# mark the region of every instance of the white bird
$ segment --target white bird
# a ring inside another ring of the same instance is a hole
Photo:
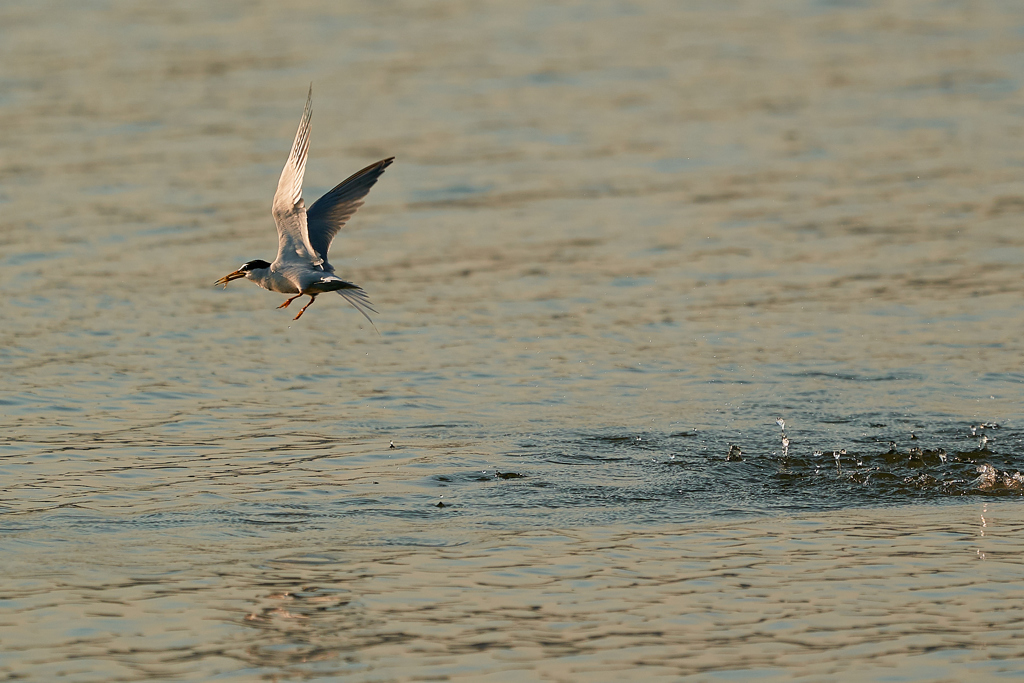
[[[279,243],[278,253],[273,263],[258,259],[247,262],[215,283],[226,286],[230,281],[244,277],[271,291],[293,295],[277,308],[285,308],[297,298],[307,294],[311,300],[294,316],[296,321],[321,293],[337,292],[373,324],[367,312],[377,313],[364,290],[357,285],[334,275],[334,267],[327,261],[327,254],[334,237],[360,206],[374,184],[395,158],[391,157],[370,165],[339,184],[306,209],[302,194],[302,186],[309,145],[312,101],[312,86],[308,98],[290,154],[282,173],[273,200],[272,211],[277,228]]]

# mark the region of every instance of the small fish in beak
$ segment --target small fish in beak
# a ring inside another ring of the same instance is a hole
[[[236,270],[215,282],[215,285],[222,285],[226,288],[227,285],[230,281],[246,277],[246,273],[240,270]]]

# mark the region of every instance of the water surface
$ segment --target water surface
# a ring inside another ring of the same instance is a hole
[[[1020,554],[1022,213],[1024,8],[1013,2],[827,2],[805,1],[526,3],[180,3],[12,2],[0,9],[0,284],[0,567],[0,671],[9,678],[92,680],[212,679],[503,680],[812,678],[949,680],[1020,673],[1022,654],[1015,635]],[[311,81],[315,98],[306,201],[376,159],[398,156],[331,252],[340,273],[365,287],[378,309],[379,336],[340,298],[323,297],[296,323],[277,297],[241,281],[222,291],[210,284],[248,259],[273,259],[276,243],[268,207]]]

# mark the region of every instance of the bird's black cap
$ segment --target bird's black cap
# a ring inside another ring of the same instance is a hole
[[[271,264],[270,263],[260,259],[256,259],[243,264],[238,270],[242,272],[247,272],[256,269],[262,269],[269,268]]]

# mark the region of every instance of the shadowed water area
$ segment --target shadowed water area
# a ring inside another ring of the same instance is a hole
[[[214,680],[949,680],[1013,678],[1024,671],[1020,577],[1024,549],[1021,295],[1024,291],[1024,4],[1007,1],[740,0],[720,2],[135,2],[76,1],[0,4],[0,678],[73,681]],[[370,162],[397,156],[330,252],[339,275],[364,287],[377,308],[377,333],[340,297],[323,294],[298,322],[275,295],[242,280],[217,289],[211,283],[251,259],[273,260],[278,245],[269,206],[312,80],[314,96],[306,204]]]

